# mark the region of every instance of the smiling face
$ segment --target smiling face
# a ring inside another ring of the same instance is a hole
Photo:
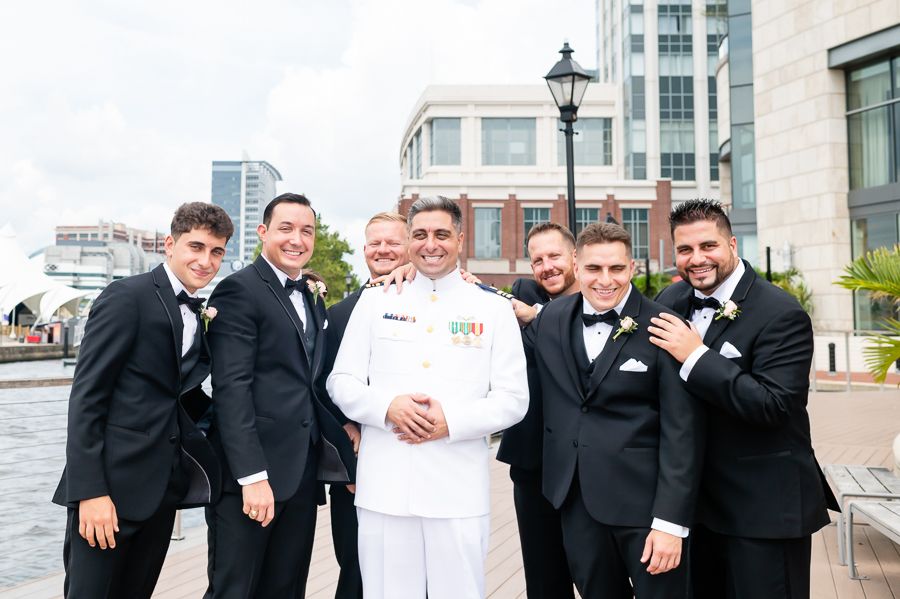
[[[311,207],[290,202],[283,202],[276,205],[273,210],[270,225],[260,224],[257,230],[263,244],[262,253],[272,264],[295,280],[300,276],[302,269],[309,261],[313,254],[315,237],[315,217]]]
[[[574,271],[574,249],[563,237],[558,231],[552,230],[532,236],[528,243],[528,253],[531,259],[531,266],[536,282],[548,295],[551,299],[577,291],[578,288]]]
[[[717,226],[715,221],[700,220],[696,222],[677,226],[673,233],[673,241],[676,251],[676,265],[679,275],[695,289],[706,295],[712,294],[731,274],[738,264],[737,245],[735,237],[726,238]]]
[[[581,292],[595,310],[601,312],[611,309],[620,303],[628,291],[634,270],[634,260],[629,257],[627,248],[623,242],[616,242],[587,244],[575,253],[575,274],[579,282]]]
[[[409,262],[408,241],[405,222],[397,221],[383,221],[371,223],[366,229],[366,244],[363,251],[367,265],[372,279],[388,274],[397,268]]]
[[[456,233],[452,224],[452,218],[449,213],[441,210],[432,210],[425,212],[420,212],[415,215],[409,225],[409,253],[410,261],[419,272],[431,279],[439,279],[456,268],[458,256],[462,247],[463,233]]]
[[[186,233],[182,233],[176,241],[170,234],[165,241],[165,250],[169,267],[176,276],[190,293],[194,293],[208,284],[218,272],[225,253],[226,238],[214,237],[209,231],[198,229],[193,229]]]

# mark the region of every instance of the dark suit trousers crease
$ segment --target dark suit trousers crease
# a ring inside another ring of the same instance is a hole
[[[692,529],[691,560],[694,594],[696,599],[810,599],[811,535],[793,539],[755,539],[723,535],[711,531],[704,526],[698,525]]]
[[[209,585],[203,599],[291,599],[304,596],[313,546],[316,519],[317,469],[318,450],[310,445],[304,472],[297,492],[288,500],[275,503],[275,518],[264,529],[260,523],[243,514],[243,499],[241,494],[223,492],[218,503],[205,509],[208,528],[208,571]]]
[[[340,567],[340,571],[337,589],[335,595],[335,599],[359,599],[363,597],[361,576],[358,552],[358,522],[356,510],[354,503],[355,495],[349,492],[345,485],[331,485],[330,490],[331,503],[330,513],[335,556]]]
[[[148,520],[140,522],[118,519],[119,532],[114,533],[116,547],[102,550],[98,543],[93,549],[79,533],[79,508],[68,508],[67,525],[64,543],[64,565],[66,573],[64,585],[64,594],[67,599],[148,599],[152,594],[160,574],[171,538],[177,505],[187,493],[187,481],[184,472],[176,464],[160,506]]]
[[[528,470],[510,466],[510,477],[514,484],[514,500],[523,560],[527,595],[527,599],[559,599],[574,598],[574,588],[565,553],[560,512],[543,496],[541,470]]]
[[[606,525],[592,518],[586,508],[577,475],[561,510],[564,543],[571,573],[582,599],[684,599],[689,597],[689,567],[684,558],[687,554],[687,538],[683,546],[683,559],[679,566],[663,574],[651,575],[646,571],[647,565],[640,562],[647,536],[651,529],[647,527],[625,527]]]

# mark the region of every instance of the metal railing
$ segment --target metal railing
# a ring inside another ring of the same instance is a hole
[[[850,393],[853,384],[852,377],[853,372],[869,372],[864,367],[853,370],[851,346],[853,339],[861,339],[860,346],[865,346],[865,338],[878,335],[885,335],[886,331],[882,330],[847,329],[814,329],[814,338],[831,337],[843,338],[843,347],[845,390]],[[829,376],[837,376],[837,348],[834,343],[830,343],[828,348]],[[820,391],[817,387],[817,364],[817,352],[814,345],[814,350],[810,375],[810,392]],[[884,382],[878,384],[879,393],[884,391]],[[867,385],[871,383],[861,383]]]

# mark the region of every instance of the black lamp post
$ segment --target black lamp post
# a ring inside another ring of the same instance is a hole
[[[559,51],[564,56],[551,70],[545,78],[560,112],[560,117],[565,125],[567,167],[569,228],[574,233],[576,229],[576,216],[574,190],[574,174],[573,123],[577,118],[577,110],[582,100],[591,76],[584,71],[580,65],[571,58],[573,51],[565,41],[563,49]]]
[[[353,279],[352,271],[348,271],[344,278],[345,278],[346,288],[345,297],[349,297],[351,290],[351,286]]]

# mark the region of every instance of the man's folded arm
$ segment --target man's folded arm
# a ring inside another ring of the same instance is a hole
[[[267,470],[267,464],[256,426],[256,417],[251,388],[254,380],[254,370],[256,363],[258,329],[256,304],[249,290],[233,276],[220,282],[208,303],[217,309],[219,315],[209,326],[209,342],[212,354],[212,368],[214,420],[232,473],[238,479],[254,475]]]
[[[76,501],[109,495],[104,466],[104,436],[109,404],[116,382],[137,338],[139,314],[135,309],[136,302],[127,286],[112,284],[93,303],[86,325],[69,401],[68,418],[68,435],[66,447],[67,468],[67,501]]]

